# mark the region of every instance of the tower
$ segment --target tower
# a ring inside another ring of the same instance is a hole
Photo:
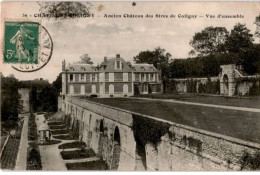
[[[65,68],[66,64],[64,59],[62,62],[62,94],[60,95],[66,95],[67,89],[67,73]]]

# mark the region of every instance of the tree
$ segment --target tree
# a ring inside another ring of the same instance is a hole
[[[62,88],[62,74],[60,73],[57,77],[55,81],[53,82],[53,86],[56,90],[59,95],[59,92],[61,92]]]
[[[144,63],[153,64],[155,68],[161,70],[162,77],[168,77],[169,72],[168,67],[169,61],[171,57],[171,54],[167,52],[166,54],[165,52],[166,50],[159,47],[157,47],[152,51],[146,50],[148,51],[141,51],[138,55],[134,57],[134,61],[137,63]]]
[[[190,44],[194,49],[195,50],[191,50],[189,54],[191,55],[195,55],[196,53],[201,56],[205,56],[210,54],[223,53],[225,52],[225,44],[229,33],[228,32],[225,27],[217,27],[209,26],[211,27],[207,27],[200,32],[196,33],[195,34],[190,42]]]
[[[88,64],[92,65],[93,63],[91,60],[91,59],[88,54],[84,54],[80,57],[81,59],[81,63]]]
[[[226,42],[227,49],[229,52],[230,53],[237,53],[241,51],[245,51],[249,48],[253,46],[253,40],[254,42],[253,36],[254,35],[250,34],[250,30],[246,28],[245,24],[241,24],[239,23],[234,26],[234,27],[231,31],[231,32],[228,38],[227,39],[227,44]]]
[[[260,13],[259,16],[257,16],[254,23],[256,24],[256,28],[255,35],[256,37],[260,38]]]
[[[1,75],[1,80],[2,84],[1,93],[1,117],[2,121],[12,120],[16,121],[18,118],[18,114],[21,112],[22,108],[22,102],[20,94],[18,92],[18,80],[13,76],[15,75],[10,75],[7,77],[3,77],[5,76]]]
[[[40,10],[38,10],[42,13],[49,14],[51,15],[48,17],[61,18],[73,18],[77,17],[75,15],[83,14],[86,15],[90,15],[90,10],[92,6],[92,4],[88,2],[63,2],[59,1],[61,2],[39,2]]]
[[[32,107],[32,111],[35,112],[37,112],[37,109],[39,105],[37,92],[37,88],[33,86],[32,89],[31,87],[29,102],[30,100],[30,106]]]

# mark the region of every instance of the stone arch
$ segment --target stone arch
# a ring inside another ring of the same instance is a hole
[[[98,151],[98,156],[102,157],[104,147],[103,149],[103,147],[105,140],[104,129],[105,131],[104,127],[104,123],[102,118],[100,121],[99,128],[99,136]]]
[[[222,78],[222,94],[225,95],[229,95],[229,79],[227,75],[228,74],[224,74]]]
[[[220,81],[220,94],[224,95],[233,96],[235,93],[235,72],[236,66],[233,64],[229,64],[231,65],[223,65],[221,66]]]
[[[113,154],[111,164],[111,168],[109,169],[113,170],[117,170],[119,166],[120,155],[121,151],[121,141],[119,128],[116,126],[114,131],[113,148]]]
[[[99,132],[104,133],[104,123],[102,118],[100,122]]]

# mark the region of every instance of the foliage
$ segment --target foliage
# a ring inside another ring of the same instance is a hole
[[[58,146],[59,149],[64,149],[79,148],[86,147],[86,143],[85,142],[75,141],[76,142],[65,143]]]
[[[59,92],[61,92],[62,88],[62,74],[60,73],[57,77],[55,81],[51,84],[53,84],[53,88],[57,91],[56,92],[58,96]]]
[[[1,127],[4,128],[10,132],[12,129],[17,129],[18,127],[18,125],[16,121],[12,120],[8,120],[4,122],[1,122]]]
[[[77,159],[88,158],[96,156],[95,152],[90,148],[86,149],[82,149],[73,151],[63,151],[62,150],[61,155],[64,160],[74,159]]]
[[[198,53],[198,55],[204,55],[224,53],[225,51],[225,44],[229,33],[225,27],[217,27],[209,26],[211,27],[207,27],[200,32],[196,33],[195,34],[190,42],[190,45],[195,49],[190,52],[191,53],[193,54]]]
[[[167,79],[165,84],[166,84],[165,88],[165,92],[168,93],[177,93],[177,82],[173,80]]]
[[[15,75],[10,75],[7,77],[3,77],[5,76],[1,75],[1,84],[2,82],[1,89],[1,110],[1,119],[2,121],[11,120],[17,121],[18,117],[18,115],[22,110],[22,102],[20,94],[18,92],[19,83],[17,79],[13,76]]]
[[[166,134],[169,130],[170,124],[161,122],[156,120],[151,119],[133,114],[133,123],[132,128],[134,133],[135,141],[144,146],[145,146],[147,142],[150,142],[154,144],[155,145],[159,142],[161,141],[161,137]]]
[[[257,16],[255,20],[256,28],[255,35],[256,37],[260,38],[260,13],[259,16]]]
[[[246,28],[245,24],[241,24],[239,23],[234,26],[234,27],[231,31],[230,35],[228,37],[226,45],[228,51],[232,53],[238,53],[239,51],[243,51],[248,48],[252,46],[253,46],[253,36],[254,35],[250,34],[250,30]]]
[[[43,88],[38,94],[39,103],[40,109],[40,111],[50,112],[54,112],[57,111],[58,97],[58,96],[57,92],[55,88],[52,87],[54,86],[50,86]]]
[[[19,88],[27,88],[32,89],[30,88],[35,87],[37,89],[42,89],[42,88],[50,85],[51,84],[47,81],[49,80],[45,80],[41,78],[40,79],[28,80],[23,80],[19,81]]]
[[[240,162],[242,166],[241,167],[242,171],[244,169],[255,170],[259,170],[260,168],[260,152],[256,152],[254,155],[249,154],[248,152],[244,152],[240,161]]]
[[[137,63],[144,63],[153,64],[155,68],[159,69],[161,71],[162,77],[167,77],[168,75],[168,67],[169,61],[171,57],[171,54],[167,52],[166,54],[165,52],[166,50],[159,47],[158,47],[151,51],[149,50],[145,51],[141,51],[138,55],[134,57],[134,61]]]
[[[220,84],[219,80],[217,81],[211,81],[211,80],[209,77],[205,85],[201,83],[199,84],[198,89],[198,93],[213,94],[219,94],[220,92]]]
[[[39,147],[35,145],[33,146],[31,146],[27,148],[28,152],[27,150],[27,165],[26,170],[41,170],[42,168],[41,162],[41,158],[39,150]]]
[[[37,140],[37,126],[35,120],[35,115],[31,113],[29,117],[28,128],[28,139],[29,141],[33,141]]]
[[[80,57],[81,59],[81,63],[88,64],[92,65],[93,63],[91,60],[91,59],[88,54],[84,54]]]
[[[108,170],[109,168],[106,163],[105,161],[100,159],[101,160],[91,161],[84,162],[74,163],[66,163],[66,166],[68,170]]]
[[[185,83],[187,83],[187,92],[190,93],[196,93],[197,91],[197,82],[192,79],[190,80],[189,80]]]
[[[30,92],[30,96],[29,101],[31,108],[33,112],[36,112],[39,105],[37,94],[37,88],[33,86]]]
[[[251,86],[249,90],[249,95],[252,96],[259,96],[260,94],[260,81],[258,81],[258,87],[256,82],[257,81],[253,82],[252,88]]]
[[[57,19],[59,18],[63,19],[70,18],[75,18],[77,14],[80,15],[78,14],[90,15],[90,10],[92,6],[91,3],[87,2],[65,2],[59,1],[61,2],[56,2],[52,1],[54,2],[39,2],[40,10],[38,10],[42,13],[49,14],[51,15],[48,17],[53,17]]]

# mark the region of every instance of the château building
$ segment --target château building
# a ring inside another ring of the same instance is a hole
[[[118,53],[115,58],[110,58],[104,57],[104,61],[98,66],[94,66],[89,64],[77,63],[71,64],[66,66],[65,60],[62,64],[62,95],[80,96],[78,95],[87,96],[110,97],[126,97],[131,96],[135,94],[140,94],[157,93],[161,92],[162,88],[161,86],[160,71],[156,69],[153,65],[149,64],[131,64],[130,62],[126,62]]]

